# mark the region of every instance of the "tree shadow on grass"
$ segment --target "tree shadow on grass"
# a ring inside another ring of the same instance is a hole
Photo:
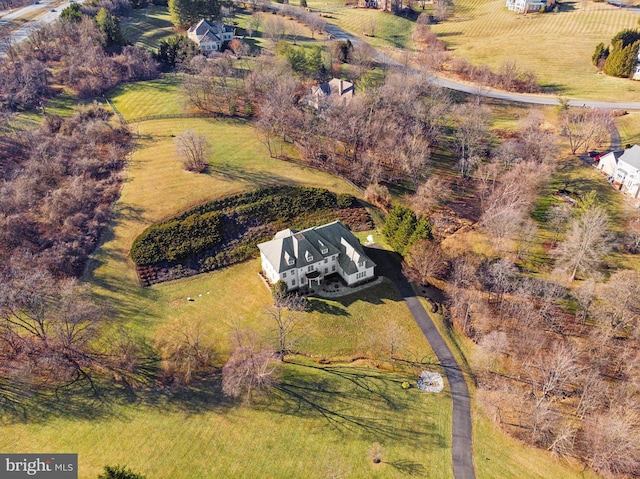
[[[444,437],[434,431],[434,427],[428,416],[427,411],[415,411],[416,422],[408,426],[397,418],[399,412],[410,412],[416,409],[414,393],[403,390],[400,386],[401,381],[391,380],[382,374],[367,368],[341,367],[322,367],[294,364],[289,367],[281,382],[277,385],[268,402],[260,406],[280,413],[299,417],[322,418],[326,421],[327,426],[339,432],[356,432],[359,437],[368,440],[391,439],[407,441],[417,447],[447,447]]]
[[[236,405],[237,401],[222,394],[221,377],[218,373],[209,377],[194,381],[190,386],[176,387],[165,387],[158,384],[154,376],[147,387],[132,388],[95,378],[98,394],[85,382],[79,382],[71,387],[55,389],[35,386],[19,380],[4,381],[0,382],[0,424],[28,423],[40,424],[55,418],[81,421],[123,417],[127,415],[122,406],[138,405],[164,412],[179,412],[189,414],[199,414],[210,411],[221,412]]]
[[[425,476],[426,472],[426,468],[421,464],[414,461],[408,460],[404,460],[400,459],[395,461],[384,461],[384,463],[390,465],[401,473],[408,476],[413,477]]]

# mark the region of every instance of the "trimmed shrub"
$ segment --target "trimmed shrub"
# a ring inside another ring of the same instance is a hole
[[[131,259],[138,265],[148,265],[163,262],[171,262],[186,258],[219,243],[222,238],[222,215],[218,212],[210,212],[202,215],[193,214],[181,220],[169,220],[149,227],[134,241],[131,251]]]
[[[215,247],[235,236],[238,232],[248,227],[269,224],[286,223],[291,225],[308,216],[339,209],[352,207],[357,202],[353,196],[344,194],[339,195],[324,189],[306,187],[278,186],[269,187],[203,204],[176,217],[148,227],[134,242],[130,254],[132,260],[138,265],[149,265],[166,262],[171,263],[195,256],[204,251]],[[212,258],[207,258],[203,263],[206,268],[211,269],[241,261],[255,254],[255,241],[250,245],[237,246],[231,251],[220,251]]]

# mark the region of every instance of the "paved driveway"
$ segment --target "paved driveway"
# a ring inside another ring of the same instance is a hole
[[[440,334],[408,281],[401,272],[401,259],[398,254],[375,247],[367,248],[367,253],[377,265],[377,274],[383,275],[391,279],[400,292],[407,306],[435,353],[446,374],[450,387],[453,405],[452,444],[452,460],[455,479],[475,479],[472,445],[472,429],[469,391],[462,372],[455,358]]]

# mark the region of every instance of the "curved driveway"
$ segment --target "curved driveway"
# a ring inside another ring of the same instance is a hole
[[[401,259],[398,254],[375,247],[367,249],[367,253],[377,265],[378,273],[391,279],[398,289],[411,313],[436,355],[440,364],[444,369],[450,388],[453,406],[452,433],[452,457],[454,479],[475,479],[472,444],[472,428],[469,391],[463,373],[451,351],[430,318],[406,277],[402,274]]]

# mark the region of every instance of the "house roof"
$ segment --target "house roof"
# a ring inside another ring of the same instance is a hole
[[[221,41],[221,39],[216,35],[210,31],[208,31],[203,35],[198,37],[200,43],[217,43]]]
[[[318,85],[312,90],[312,94],[316,96],[335,97],[345,97],[349,99],[354,95],[354,84],[348,81],[334,78],[328,82]]]
[[[621,152],[620,151],[621,155],[617,159],[618,165],[620,162],[624,162],[637,170],[640,170],[640,145],[637,144],[632,147]]]
[[[188,33],[194,33],[200,38],[205,35],[209,33],[213,34],[216,38],[216,42],[220,40],[218,37],[223,33],[233,33],[233,28],[220,22],[209,22],[205,19],[201,19],[197,24],[193,25],[189,28]]]
[[[289,229],[278,232],[273,240],[257,245],[261,252],[276,270],[279,273],[295,268],[303,268],[324,258],[337,254],[339,264],[346,274],[352,274],[358,271],[358,262],[362,261],[368,269],[376,264],[366,256],[358,239],[341,222],[337,221],[322,226],[310,228],[299,232]]]

